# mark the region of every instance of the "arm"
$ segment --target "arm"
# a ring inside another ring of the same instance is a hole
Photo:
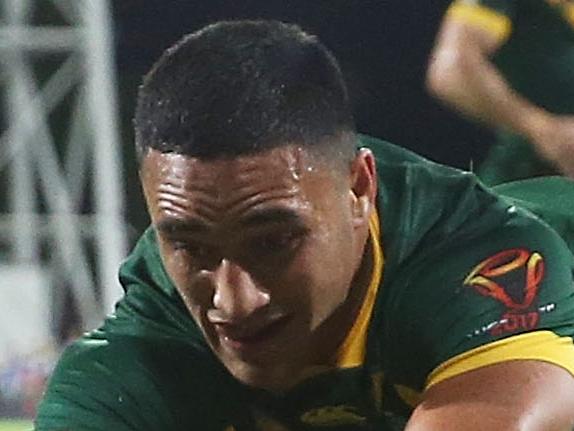
[[[506,223],[487,232],[480,232],[480,225],[490,217],[488,211],[466,218],[464,228],[475,232],[471,240],[460,243],[450,252],[437,252],[434,257],[419,266],[420,270],[411,274],[411,283],[402,289],[402,304],[397,309],[399,321],[397,332],[400,338],[409,340],[402,361],[412,363],[405,371],[404,381],[423,388],[422,402],[414,410],[407,431],[494,430],[522,431],[573,430],[563,427],[574,423],[574,298],[572,294],[572,256],[558,236],[546,226],[518,209]]]
[[[534,128],[546,121],[547,113],[529,102],[513,90],[490,61],[490,57],[505,41],[500,35],[492,33],[473,24],[464,22],[447,16],[442,25],[431,59],[427,73],[427,87],[432,94],[470,118],[483,122],[491,126],[506,127],[526,136],[532,135]]]
[[[574,117],[554,115],[530,102],[512,89],[489,59],[498,50],[505,40],[500,33],[496,34],[473,23],[469,23],[447,14],[440,31],[432,54],[427,73],[427,87],[429,92],[464,115],[493,127],[506,128],[526,137],[531,141],[540,155],[556,165],[565,175],[574,175],[574,125]]]
[[[502,431],[570,431],[574,426],[574,378],[565,370],[555,365],[539,361],[509,361],[481,368],[447,379],[427,389],[422,402],[415,410],[407,426],[406,431],[460,430],[471,431],[477,430]]]

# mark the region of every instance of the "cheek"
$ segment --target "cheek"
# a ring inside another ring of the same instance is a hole
[[[180,253],[167,250],[166,247],[160,247],[163,263],[167,273],[190,312],[196,317],[199,309],[208,306],[211,296],[209,295],[210,289],[206,283],[201,281],[195,272],[189,260],[185,258],[185,253]]]
[[[323,228],[318,234],[316,240],[315,260],[320,267],[323,276],[331,280],[345,279],[348,272],[353,270],[350,268],[354,259],[354,246],[355,242],[354,231],[350,223],[337,221],[330,224],[324,223]]]
[[[308,246],[304,248],[290,266],[294,279],[298,279],[300,283],[294,282],[293,290],[299,290],[298,295],[307,297],[308,304],[315,310],[321,308],[333,308],[344,301],[350,288],[351,282],[354,275],[354,261],[351,250],[352,246],[350,238],[344,235],[323,233],[319,233],[313,239]]]
[[[354,230],[350,224],[339,224],[329,229],[330,234],[324,236],[324,247],[321,253],[321,272],[323,279],[324,296],[337,303],[336,305],[346,299],[349,290],[356,270],[355,241]]]
[[[180,284],[181,281],[189,276],[190,272],[185,260],[180,253],[173,250],[162,242],[160,242],[159,247],[160,253],[164,268],[176,286]]]

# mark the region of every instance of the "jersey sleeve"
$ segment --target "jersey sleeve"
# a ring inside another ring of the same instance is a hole
[[[81,339],[65,351],[52,376],[38,412],[35,425],[37,431],[67,430],[72,431],[160,431],[180,429],[193,429],[211,431],[222,431],[228,426],[237,414],[230,405],[236,400],[227,389],[226,380],[213,359],[198,355],[193,347],[157,339],[151,341],[140,337],[110,337],[95,333]]]
[[[574,199],[574,181],[566,177],[553,176],[551,177],[536,177],[500,184],[493,187],[495,191],[516,205],[527,209],[538,216],[553,228],[564,240],[570,249],[574,253]],[[555,198],[560,195],[560,199]]]
[[[401,363],[402,376],[398,379],[414,388],[422,390],[447,378],[484,366],[510,360],[527,359],[546,361],[562,367],[574,375],[574,304],[573,257],[563,241],[554,231],[540,221],[530,216],[521,215],[522,210],[515,210],[518,214],[505,224],[486,233],[473,232],[472,225],[462,234],[453,234],[453,238],[444,246],[428,247],[425,253],[406,270],[391,306],[392,314],[397,320],[396,342],[402,353],[395,358]]]
[[[517,0],[456,0],[449,7],[446,14],[447,19],[455,20],[465,22],[478,27],[490,33],[501,41],[506,40],[511,34]]]
[[[160,398],[155,396],[159,389],[142,364],[124,350],[104,339],[89,338],[80,340],[65,350],[49,382],[47,390],[39,407],[35,425],[36,431],[61,430],[106,430],[129,431],[159,429],[170,429],[170,420]]]

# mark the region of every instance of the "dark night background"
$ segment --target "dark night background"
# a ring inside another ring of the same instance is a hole
[[[124,158],[127,170],[128,202],[128,219],[135,228],[131,236],[142,230],[147,223],[147,217],[140,197],[135,198],[137,184],[136,167],[131,144],[133,137],[131,126],[136,91],[142,77],[165,48],[171,45],[183,35],[215,21],[223,19],[256,18],[271,18],[298,24],[311,33],[317,34],[339,59],[349,87],[359,130],[411,149],[436,161],[462,168],[468,168],[471,160],[479,163],[487,148],[491,137],[485,130],[471,124],[441,106],[427,95],[424,86],[424,73],[432,45],[442,16],[450,0],[174,0],[117,0],[113,2],[117,62],[120,92],[123,140],[126,144]]]

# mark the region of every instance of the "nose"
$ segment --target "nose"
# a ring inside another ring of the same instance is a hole
[[[213,280],[214,284],[213,307],[218,311],[217,315],[225,322],[232,322],[241,320],[249,316],[258,310],[269,304],[270,298],[270,294],[257,285],[249,273],[240,266],[225,259],[223,259],[220,264],[215,270]]]

